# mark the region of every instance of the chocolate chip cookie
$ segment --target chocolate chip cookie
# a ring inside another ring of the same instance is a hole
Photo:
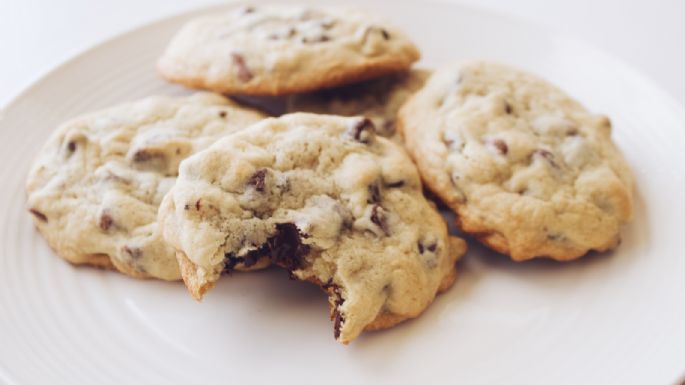
[[[168,80],[190,86],[228,94],[273,95],[311,91],[360,81],[408,69],[420,56],[418,49],[401,31],[382,20],[356,11],[332,7],[309,7],[278,5],[235,6],[229,10],[191,20],[173,38],[158,63],[158,71]]]
[[[632,177],[628,166],[611,139],[611,124],[607,117],[594,115],[559,89],[540,78],[507,66],[485,62],[474,62],[449,66],[435,72],[424,87],[407,102],[399,113],[399,125],[406,140],[407,147],[417,164],[422,177],[430,189],[457,213],[459,227],[492,248],[517,260],[546,257],[564,261],[580,257],[591,250],[605,251],[619,244],[621,226],[632,217]]]
[[[251,264],[263,257],[286,269],[297,279],[317,283],[328,293],[335,338],[347,344],[365,330],[384,328],[419,315],[432,301],[437,293],[450,287],[455,277],[455,260],[465,252],[465,242],[448,235],[446,223],[431,203],[424,198],[418,173],[405,151],[395,143],[375,135],[373,123],[365,118],[298,113],[268,119],[227,137],[182,162],[177,182],[164,199],[159,212],[159,219],[165,239],[177,250],[184,280],[195,298],[201,298],[223,272],[232,270],[236,264]]]
[[[184,98],[154,97],[122,105],[76,118],[60,126],[39,153],[27,180],[28,205],[37,227],[57,254],[74,264],[85,264],[116,269],[128,275],[140,278],[151,277],[168,280],[180,279],[180,273],[173,249],[163,241],[156,222],[158,207],[164,195],[175,182],[181,160],[213,143],[216,139],[262,119],[263,114],[239,107],[221,96],[203,93]]]
[[[420,69],[412,69],[412,70],[342,87],[334,88],[306,94],[297,94],[287,98],[286,108],[287,112],[307,112],[348,116],[365,116],[372,120],[376,129],[376,134],[401,142],[401,138],[396,133],[396,116],[399,109],[414,92],[421,88],[430,74],[430,70]]]

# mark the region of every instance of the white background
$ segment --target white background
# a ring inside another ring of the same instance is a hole
[[[206,0],[0,0],[0,106],[4,106],[20,91],[45,72],[84,49],[112,36],[156,19],[217,1]],[[591,43],[627,61],[676,98],[681,104],[685,103],[685,0],[461,0],[461,3],[487,8],[517,16],[547,26],[556,31]]]

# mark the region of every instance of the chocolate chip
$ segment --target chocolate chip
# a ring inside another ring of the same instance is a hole
[[[244,257],[237,257],[232,253],[226,253],[225,255],[224,268],[224,272],[231,273],[235,267],[235,266],[244,261]]]
[[[253,75],[249,69],[246,64],[243,56],[237,53],[232,53],[231,56],[233,64],[237,67],[237,76],[240,81],[245,82],[250,81],[253,77]]]
[[[337,341],[340,335],[340,329],[344,320],[337,306],[334,310],[334,337]]]
[[[225,253],[224,272],[228,273],[230,274],[234,269],[236,265],[241,264],[245,267],[250,267],[255,265],[261,258],[265,256],[265,245],[260,248],[249,252],[243,257],[238,257],[231,253]]]
[[[139,248],[124,246],[123,248],[124,252],[125,252],[131,256],[131,258],[136,259],[140,258],[143,254],[143,251]]]
[[[333,318],[334,322],[334,337],[337,341],[340,335],[340,331],[343,321],[344,323],[344,318],[340,311],[340,307],[343,305],[344,301],[340,293],[339,287],[335,286],[334,292],[337,298],[334,304],[334,310],[333,308],[334,316]]]
[[[505,100],[504,105],[505,103],[504,109],[505,107],[505,112],[508,114],[512,114],[513,110],[512,106],[507,102]]]
[[[271,252],[271,256],[274,262],[290,271],[298,269],[301,265],[301,258],[309,252],[309,246],[302,243],[301,235],[297,227],[291,223],[276,224],[277,234],[267,241]]]
[[[330,37],[324,34],[313,37],[305,37],[307,36],[301,38],[302,43],[308,44],[315,43],[326,42],[330,40]]]
[[[224,118],[228,115],[227,114],[226,111],[220,111],[219,113],[219,117]]]
[[[201,199],[198,199],[195,204],[195,207],[198,212],[201,208]]]
[[[552,166],[557,168],[559,167],[555,161],[554,159],[554,155],[549,151],[544,149],[540,149],[535,151],[535,154],[537,154],[541,156],[549,162]]]
[[[267,170],[265,169],[259,169],[252,175],[248,181],[248,185],[254,186],[256,191],[263,192],[265,187],[265,178]]]
[[[399,180],[399,181],[387,183],[386,184],[385,186],[389,188],[399,188],[404,186],[405,182],[404,180]]]
[[[267,256],[271,258],[272,262],[290,271],[299,269],[301,265],[301,258],[309,252],[309,246],[301,242],[303,237],[295,225],[291,223],[276,224],[276,233],[258,248],[250,251],[243,257],[236,256],[232,253],[226,253],[225,258],[224,267],[225,271],[230,272],[237,264],[242,262],[247,267],[254,265],[263,257]]]
[[[424,245],[422,241],[419,241],[418,244],[418,249],[420,254],[422,254],[426,251],[433,253],[437,250],[437,245],[436,243],[432,243],[427,246]]]
[[[150,160],[154,158],[163,158],[163,154],[157,153],[151,153],[143,149],[135,152],[133,156],[133,161],[136,162],[145,162]]]
[[[333,278],[329,278],[326,283],[325,283],[321,286],[324,290],[328,290],[331,289],[335,290],[339,287],[334,283],[333,282]]]
[[[46,215],[41,212],[33,208],[29,210],[31,214],[32,214],[41,221],[44,222],[48,222],[48,219]]]
[[[99,226],[102,230],[106,231],[110,228],[113,223],[113,219],[112,218],[107,212],[103,212],[100,218],[99,222]]]
[[[380,31],[382,35],[385,40],[389,40],[390,39],[390,35],[387,30],[381,28]]]
[[[372,139],[375,133],[375,127],[373,123],[370,119],[364,117],[355,121],[350,125],[348,129],[348,133],[357,141],[364,143],[369,143]]]
[[[187,204],[184,205],[184,210],[189,210],[190,206]]]
[[[500,154],[505,155],[508,153],[508,147],[505,141],[501,139],[495,139],[492,143],[497,149]]]
[[[243,265],[246,267],[250,267],[256,264],[263,256],[264,255],[259,252],[255,252],[255,250],[248,252],[243,259]]]
[[[388,235],[388,232],[386,220],[386,216],[383,208],[379,204],[375,204],[372,209],[370,218],[372,222],[382,229],[385,234]]]
[[[69,141],[67,144],[67,148],[70,153],[72,153],[76,151],[77,145],[75,141]]]
[[[296,35],[297,31],[293,28],[292,27],[288,28],[286,33],[278,32],[272,33],[268,35],[268,39],[272,40],[276,40],[285,39],[291,38]]]
[[[340,308],[344,302],[344,300],[342,297],[340,288],[337,284],[333,282],[333,278],[329,278],[327,282],[321,286],[328,294],[331,297],[336,299],[333,302],[331,318],[334,322],[334,336],[336,340],[340,335],[340,329],[344,320],[343,316],[340,312]]]
[[[372,184],[368,186],[368,190],[369,196],[367,200],[367,203],[376,203],[380,202],[381,197],[379,184],[377,181]]]

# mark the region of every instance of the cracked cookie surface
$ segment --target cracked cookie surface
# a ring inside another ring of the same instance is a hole
[[[180,279],[180,273],[173,249],[163,241],[156,222],[158,207],[164,195],[175,182],[179,163],[188,156],[208,146],[220,137],[240,129],[263,118],[261,113],[240,107],[220,95],[200,93],[189,97],[153,97],[88,114],[66,122],[56,130],[37,156],[27,181],[28,205],[37,227],[57,254],[74,264],[86,264],[115,269],[133,277],[144,278],[151,277],[169,280]]]
[[[190,86],[228,94],[273,95],[311,91],[355,82],[405,70],[420,57],[418,49],[401,31],[381,19],[352,10],[332,7],[313,7],[278,5],[254,5],[237,7],[191,20],[176,34],[158,62],[158,71],[169,80]]]
[[[366,118],[297,113],[265,120],[219,141],[207,149],[185,160],[181,165],[178,181],[164,199],[159,212],[159,219],[165,237],[177,250],[185,281],[193,296],[199,299],[221,275],[235,264],[266,256],[275,264],[287,269],[297,279],[317,283],[328,293],[336,339],[346,344],[365,330],[384,328],[418,315],[430,304],[437,293],[450,287],[455,277],[455,262],[465,251],[465,241],[448,235],[446,223],[432,204],[423,197],[419,174],[407,154],[400,146],[374,134],[373,124]]]
[[[507,66],[485,62],[472,62],[449,66],[435,72],[424,88],[414,95],[400,111],[399,122],[408,150],[416,162],[426,184],[441,200],[456,212],[458,225],[490,247],[517,260],[544,257],[569,261],[592,250],[605,251],[619,244],[620,227],[632,217],[632,176],[627,164],[611,140],[611,125],[608,118],[591,114],[582,106],[556,87],[535,76]]]

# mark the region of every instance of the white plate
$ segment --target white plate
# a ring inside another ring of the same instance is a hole
[[[636,174],[636,217],[624,232],[624,242],[613,254],[592,256],[578,262],[563,264],[540,261],[516,264],[473,244],[454,289],[439,297],[422,317],[385,332],[367,333],[347,347],[334,342],[324,294],[314,286],[291,281],[279,270],[223,278],[201,305],[192,300],[181,284],[134,280],[112,272],[73,267],[55,256],[36,232],[25,209],[24,180],[30,161],[58,122],[84,112],[152,94],[183,94],[188,90],[159,81],[152,65],[169,37],[190,14],[164,20],[122,35],[82,54],[53,71],[18,97],[2,114],[0,154],[0,381],[8,384],[241,383],[297,384],[415,383],[669,384],[685,373],[685,259],[682,252],[685,178],[685,113],[672,100],[623,63],[584,44],[507,17],[455,5],[363,2],[366,9],[384,14],[406,29],[423,50],[426,67],[465,57],[496,59],[528,69],[557,83],[595,111],[609,114],[615,124],[614,135]]]

